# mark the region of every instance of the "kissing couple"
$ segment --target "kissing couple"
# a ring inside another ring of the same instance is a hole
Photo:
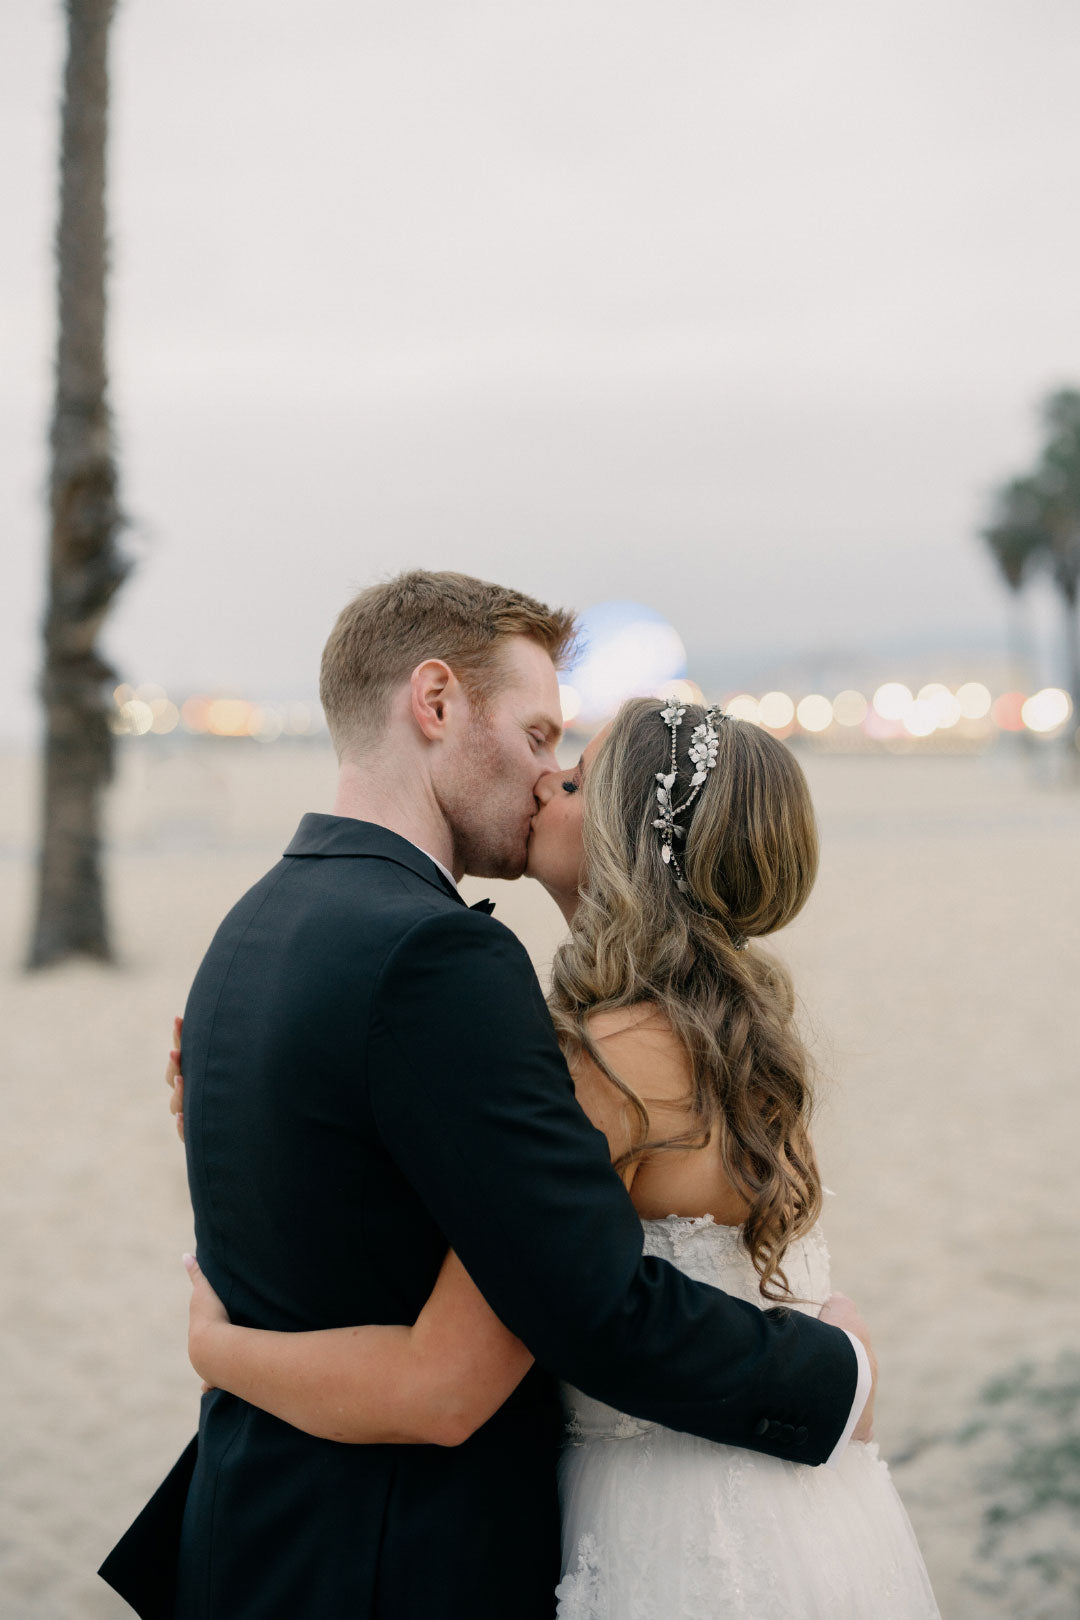
[[[763,730],[709,707],[630,700],[569,770],[559,769],[559,670],[574,640],[574,619],[520,593],[458,574],[413,571],[364,591],[341,612],[323,654],[320,693],[341,769],[332,814],[307,814],[280,862],[235,905],[210,943],[187,1000],[173,1111],[181,1108],[196,1233],[189,1353],[205,1382],[198,1436],[101,1569],[145,1620],[778,1620],[919,1620],[939,1614],[910,1524],[869,1433],[875,1371],[866,1329],[850,1300],[830,1293],[829,1258],[818,1224],[822,1188],[808,1127],[811,1083],[787,972],[756,943],[799,913],[815,880],[818,841],[807,785],[792,752]],[[469,909],[456,889],[463,874],[540,881],[568,921],[546,1001],[522,943],[481,905]]]

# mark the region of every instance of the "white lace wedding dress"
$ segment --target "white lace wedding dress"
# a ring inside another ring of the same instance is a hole
[[[835,1468],[802,1465],[704,1440],[632,1418],[564,1385],[569,1437],[560,1466],[564,1576],[557,1590],[559,1620],[939,1620],[939,1613],[913,1530],[875,1444],[849,1444]],[[718,1225],[709,1217],[672,1217],[644,1222],[646,1253],[663,1257],[691,1276],[761,1307],[758,1279],[736,1227]],[[789,1248],[784,1267],[794,1295],[821,1303],[830,1292],[829,1253],[819,1227]],[[794,1307],[816,1315],[817,1304]]]

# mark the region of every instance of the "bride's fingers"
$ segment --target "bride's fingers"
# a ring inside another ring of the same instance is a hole
[[[168,1054],[168,1063],[165,1076],[166,1083],[172,1085],[175,1074],[179,1071],[181,1059],[181,1043],[183,1020],[182,1016],[176,1015],[173,1020],[173,1024],[171,1044]]]
[[[175,1015],[172,1022],[171,1046],[177,1050],[181,1047],[182,1041],[183,1017],[180,1015]]]
[[[169,1104],[170,1113],[175,1117],[177,1133],[182,1142],[184,1139],[184,1114],[183,1110],[184,1088],[183,1075],[177,1074]]]
[[[224,1305],[192,1254],[184,1254],[183,1262],[188,1271],[193,1290],[190,1303],[190,1322],[195,1323],[197,1319],[204,1326],[215,1321],[229,1322],[228,1314]]]
[[[228,1323],[228,1317],[218,1297],[205,1277],[194,1255],[186,1252],[182,1257],[183,1263],[188,1272],[192,1285],[192,1293],[189,1306],[188,1353],[192,1364],[201,1377],[201,1357],[199,1349],[200,1344],[205,1345],[205,1333],[219,1320]],[[207,1394],[217,1387],[204,1379],[201,1384],[201,1394]]]

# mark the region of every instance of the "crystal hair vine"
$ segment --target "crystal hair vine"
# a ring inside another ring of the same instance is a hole
[[[674,842],[685,839],[688,829],[679,823],[698,798],[710,772],[716,766],[720,723],[729,717],[717,704],[706,709],[704,721],[693,729],[688,755],[693,770],[686,796],[676,804],[674,796],[679,773],[677,759],[678,731],[682,722],[686,707],[674,697],[659,712],[661,719],[670,732],[671,744],[670,771],[656,774],[656,798],[659,812],[652,825],[660,832],[662,861],[673,871],[677,888],[684,893],[688,887]],[[737,950],[745,948],[746,939],[736,934],[732,939]]]
[[[678,775],[677,752],[677,736],[686,708],[673,697],[660,712],[660,718],[670,731],[671,747],[670,772],[656,774],[656,796],[659,812],[652,825],[661,833],[661,853],[664,863],[672,868],[679,890],[685,890],[686,885],[680,861],[675,849],[675,839],[685,839],[687,829],[679,824],[681,818],[696,801],[711,769],[715,766],[719,740],[717,723],[726,716],[718,707],[707,709],[704,722],[694,728],[689,749],[689,759],[694,768],[688,793],[677,805],[674,796]]]

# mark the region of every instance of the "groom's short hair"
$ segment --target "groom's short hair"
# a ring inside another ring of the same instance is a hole
[[[422,662],[435,657],[447,663],[481,710],[503,682],[499,648],[512,636],[525,636],[541,645],[557,666],[565,661],[574,645],[575,623],[572,613],[550,607],[520,592],[459,573],[412,570],[364,590],[341,611],[323,651],[320,678],[320,696],[331,737],[339,756],[348,745],[373,740],[387,723],[392,692]]]

